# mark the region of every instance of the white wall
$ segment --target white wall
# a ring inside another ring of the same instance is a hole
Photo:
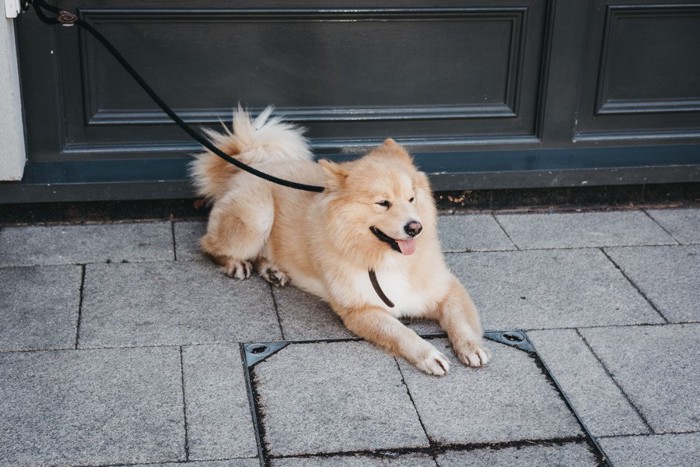
[[[11,181],[21,180],[23,174],[26,157],[20,93],[19,77],[18,73],[14,26],[13,20],[4,18],[4,14],[0,14],[0,181]]]

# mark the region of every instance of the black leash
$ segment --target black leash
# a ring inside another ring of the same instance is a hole
[[[23,5],[24,10],[28,8],[29,3],[33,4],[34,10],[42,22],[51,25],[60,24],[64,26],[71,26],[76,25],[84,29],[100,42],[159,107],[182,130],[199,143],[213,153],[240,169],[266,180],[279,185],[299,190],[313,192],[324,192],[324,187],[299,183],[279,178],[260,171],[243,163],[218,149],[206,138],[183,121],[163,100],[150,86],[110,42],[98,31],[91,25],[74,14],[49,4],[44,0],[30,0]],[[55,15],[51,16],[44,11],[45,10]]]
[[[205,137],[191,127],[180,118],[150,86],[111,43],[97,30],[91,25],[72,13],[49,4],[44,0],[25,0],[22,6],[23,10],[27,10],[31,4],[40,20],[46,24],[51,25],[60,24],[67,27],[77,25],[85,30],[98,40],[160,108],[181,129],[196,141],[216,155],[240,169],[266,180],[279,185],[299,190],[319,193],[325,191],[324,187],[299,183],[276,177],[258,170],[230,156],[217,148]],[[369,268],[368,273],[371,284],[380,298],[388,307],[393,308],[394,304],[384,293],[379,284],[374,270]],[[48,11],[56,16],[51,16],[44,11]]]

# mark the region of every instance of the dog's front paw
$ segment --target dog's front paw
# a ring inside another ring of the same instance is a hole
[[[286,286],[289,282],[289,277],[282,271],[273,266],[269,266],[264,269],[260,271],[260,276],[264,278],[267,282],[273,285],[280,286]]]
[[[491,357],[490,351],[478,343],[472,342],[468,342],[454,347],[455,353],[459,359],[461,361],[466,365],[473,367],[480,367],[485,365],[490,361]]]
[[[430,375],[443,376],[447,374],[449,370],[449,361],[446,356],[433,347],[426,357],[416,363],[416,367],[422,371]]]
[[[248,261],[242,260],[236,260],[231,258],[227,258],[221,267],[221,271],[228,276],[237,279],[242,280],[246,279],[250,276],[253,269],[252,263]]]

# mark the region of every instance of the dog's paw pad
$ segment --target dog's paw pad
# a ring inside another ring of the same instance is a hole
[[[285,286],[289,282],[289,278],[285,273],[278,269],[274,267],[266,267],[260,274],[267,282],[273,285],[281,286]]]
[[[221,268],[222,272],[228,276],[235,279],[242,280],[246,279],[250,276],[253,269],[252,265],[249,261],[237,260],[228,260]]]
[[[491,359],[491,354],[486,348],[479,344],[473,343],[464,344],[460,349],[455,349],[458,357],[464,364],[473,367],[481,367],[487,364]]]
[[[446,375],[449,371],[449,361],[447,357],[436,349],[433,349],[426,358],[416,364],[417,368],[426,373],[432,375],[441,376]]]

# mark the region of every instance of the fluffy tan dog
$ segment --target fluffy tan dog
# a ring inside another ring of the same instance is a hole
[[[264,172],[297,182],[325,186],[323,193],[304,192],[276,185],[239,170],[211,153],[201,153],[191,167],[198,193],[213,202],[206,235],[201,240],[202,249],[215,260],[229,276],[239,279],[249,278],[254,265],[261,276],[275,285],[292,284],[327,301],[351,332],[405,359],[428,374],[445,375],[449,369],[448,358],[399,321],[400,316],[436,319],[447,333],[457,357],[466,365],[478,367],[488,363],[489,353],[482,343],[482,330],[477,311],[469,295],[444,264],[436,228],[437,214],[427,176],[416,169],[409,154],[390,138],[358,160],[344,163],[315,162],[300,129],[271,117],[269,108],[253,121],[241,108],[234,116],[232,132],[209,133],[210,138],[224,152]],[[369,271],[374,271],[379,290],[373,286]]]

